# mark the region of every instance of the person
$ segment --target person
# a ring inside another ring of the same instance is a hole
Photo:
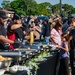
[[[67,30],[69,26],[67,20],[65,19],[64,18],[63,23],[62,31],[64,34]]]
[[[0,11],[0,49],[2,50],[6,50],[7,49],[5,43],[14,44],[15,44],[15,41],[9,40],[7,37],[6,39],[7,34],[5,29],[4,26],[4,22],[6,21],[7,17],[5,12],[4,11]]]
[[[61,37],[62,37],[62,42],[61,46],[58,46],[58,47],[60,50],[60,64],[59,75],[69,75],[69,63],[68,65],[69,59],[69,55],[68,42],[68,37],[66,33],[63,33]]]
[[[72,71],[72,75],[75,75],[75,16],[73,19],[72,17],[71,24],[73,28],[70,30],[68,43],[69,44],[70,56],[70,62]]]
[[[13,22],[9,24],[11,25],[8,25],[7,30],[7,34],[9,39],[13,41],[17,41],[15,40],[19,41],[21,46],[22,46],[22,43],[21,43],[23,39],[29,39],[29,36],[26,36],[23,32],[21,28],[22,26],[21,20],[19,15],[15,14],[14,15],[13,18]],[[14,50],[14,47],[11,43],[10,46],[11,50]]]
[[[50,35],[50,25],[48,24],[48,20],[44,20],[44,24],[43,22],[45,29],[44,35],[45,39],[45,42],[48,43],[49,43]]]
[[[39,21],[39,26],[41,29],[40,37],[40,41],[42,41],[44,39],[45,29],[44,25],[42,20]]]
[[[31,21],[31,24],[30,31],[32,31],[35,37],[34,41],[35,39],[36,41],[40,39],[41,28],[40,27],[35,25],[34,21]]]
[[[61,45],[61,35],[60,30],[62,29],[62,25],[58,20],[58,23],[57,21],[55,25],[51,31],[50,35],[50,39],[53,45]]]

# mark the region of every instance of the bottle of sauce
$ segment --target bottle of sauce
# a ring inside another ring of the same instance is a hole
[[[34,35],[32,31],[30,33],[30,45],[32,45],[34,41]]]

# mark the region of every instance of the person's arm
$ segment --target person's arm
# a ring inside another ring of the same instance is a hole
[[[41,32],[41,27],[40,29],[37,25],[35,28],[38,32]]]
[[[52,43],[52,44],[57,45],[58,45],[58,42],[57,44],[53,38],[57,36],[55,34],[56,32],[54,28],[51,30],[50,37],[50,39]]]
[[[34,28],[29,28],[30,31],[34,31],[36,29]]]
[[[70,41],[71,41],[73,37],[71,36],[69,36],[68,45],[69,51],[70,49]]]
[[[14,30],[18,28],[22,27],[22,24],[14,24],[11,26],[11,30]]]
[[[6,36],[0,35],[0,41],[7,43],[9,43],[13,44],[15,42],[6,38],[4,37]]]
[[[65,47],[59,46],[58,47],[63,50],[65,51],[69,51],[68,45],[65,45]]]
[[[68,44],[69,50],[71,49],[70,46],[70,42],[73,38],[75,35],[75,29],[72,29],[70,32],[68,38],[69,36],[68,40]]]
[[[25,40],[29,40],[30,38],[31,37],[26,35],[24,38]]]
[[[54,35],[52,34],[51,33],[50,38],[51,42],[55,45],[57,45],[57,43],[55,43],[54,39],[53,41]]]

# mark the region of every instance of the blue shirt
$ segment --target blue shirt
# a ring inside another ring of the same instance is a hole
[[[64,24],[62,30],[63,33],[65,33],[69,26],[68,24]]]

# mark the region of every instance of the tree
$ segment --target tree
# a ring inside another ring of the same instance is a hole
[[[2,5],[1,3],[2,7],[2,8],[7,9],[11,8],[10,7],[10,0],[3,0]]]
[[[52,6],[52,9],[55,14],[59,14],[60,8],[60,4],[56,4]]]
[[[15,1],[11,2],[11,6],[14,10],[16,13],[26,15],[32,15],[30,14],[35,15],[37,12],[37,4],[35,0],[13,0]]]
[[[65,4],[64,3],[62,7],[66,16],[70,16],[72,12],[73,8],[73,6],[71,5]]]
[[[49,16],[51,14],[51,10],[52,6],[51,3],[47,2],[43,2],[45,3],[41,3],[41,5],[44,5]]]
[[[44,5],[47,9],[51,9],[52,6],[51,3],[47,2],[45,2],[40,4]]]
[[[38,10],[37,4],[35,0],[25,0],[26,7],[27,7],[26,11],[28,15],[32,15],[30,14],[35,15],[36,15],[36,14]]]
[[[11,6],[14,10],[16,13],[24,15],[39,15],[44,14],[42,15],[47,15],[51,13],[51,9],[49,8],[51,8],[51,4],[47,2],[39,4],[36,4],[38,3],[34,0],[13,0],[15,1],[11,2]]]
[[[48,15],[48,12],[45,5],[41,4],[38,4],[38,7],[39,15]]]
[[[71,13],[74,14],[75,14],[75,8],[73,8]]]
[[[65,4],[61,7],[65,10],[63,11],[68,11],[73,9],[73,6],[71,5]]]
[[[17,14],[22,15],[20,14],[25,15],[26,15],[25,9],[27,8],[25,8],[26,6],[24,2],[24,0],[15,0],[11,2],[11,7]]]
[[[49,15],[54,12],[55,14],[59,14],[60,10],[60,4],[51,5],[51,3],[47,2],[42,3],[38,4],[35,0],[13,0],[11,3],[10,0],[3,0],[2,4],[2,8],[8,9],[12,8],[12,10],[14,10],[17,14],[24,15]],[[72,5],[64,4],[63,3],[62,10],[63,8],[62,12],[66,14],[68,14],[68,10],[69,12],[71,10],[72,13],[75,13],[75,9]]]
[[[71,5],[66,4],[62,4],[62,15],[63,13],[66,17],[67,16],[73,12],[74,14],[74,7]],[[53,11],[55,14],[59,14],[60,10],[60,4],[56,4],[52,6]],[[70,13],[69,14],[69,12],[70,12]]]

